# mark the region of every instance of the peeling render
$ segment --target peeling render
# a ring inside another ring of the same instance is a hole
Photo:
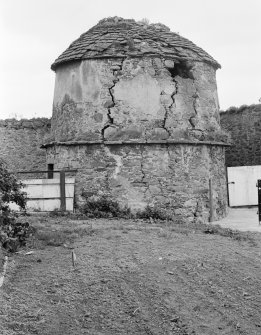
[[[215,72],[213,68],[207,64],[196,62],[192,64],[180,63],[161,58],[152,58],[148,57],[141,59],[135,58],[131,59],[125,58],[101,60],[87,60],[62,67],[57,69],[52,127],[54,141],[91,140],[142,140],[189,139],[204,140],[211,139],[216,136],[222,140],[222,133],[220,128],[217,109],[218,105],[216,90]],[[228,140],[225,135],[223,141]]]

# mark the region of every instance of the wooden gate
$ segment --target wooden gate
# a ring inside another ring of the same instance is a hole
[[[19,172],[19,174],[30,174],[30,178],[35,175],[47,174],[47,178],[32,178],[20,179],[24,186],[23,190],[27,195],[27,209],[30,211],[52,211],[56,210],[67,211],[74,211],[74,193],[75,177],[66,177],[66,173],[71,173],[76,171],[74,170],[70,170],[66,171],[52,171],[52,175],[49,171],[27,171]],[[14,204],[10,204],[11,209],[15,210],[19,210],[18,206]]]

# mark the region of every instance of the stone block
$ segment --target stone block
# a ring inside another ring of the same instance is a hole
[[[175,61],[171,60],[168,59],[164,61],[164,63],[166,67],[171,69],[174,68],[174,62]]]
[[[149,134],[147,138],[149,138],[151,140],[164,140],[169,138],[169,134],[167,130],[163,128],[154,128]]]

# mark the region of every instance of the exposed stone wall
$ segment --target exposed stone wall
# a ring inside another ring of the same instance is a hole
[[[11,171],[28,170],[46,170],[46,150],[40,148],[41,144],[47,140],[46,138],[50,133],[50,120],[46,118],[37,118],[29,120],[25,119],[19,121],[15,119],[0,120],[0,155],[5,161]]]
[[[242,166],[261,165],[261,104],[248,106],[243,106],[239,108],[231,108],[225,112],[221,112],[221,126],[231,134],[233,145],[226,149],[226,166]]]
[[[213,179],[214,209],[214,218],[218,219],[226,215],[227,198],[224,156],[224,147],[220,146],[198,145],[145,144],[113,145],[95,144],[91,145],[54,146],[47,149],[47,163],[55,163],[55,169],[70,168],[78,169],[76,177],[76,191],[77,203],[81,202],[81,193],[86,190],[90,195],[105,194],[123,205],[127,205],[134,210],[142,209],[148,205],[156,205],[162,208],[169,210],[176,215],[181,216],[189,221],[202,221],[207,222],[209,218],[209,178]]]
[[[219,108],[215,75],[215,70],[212,66],[202,62],[186,63],[178,62],[174,64],[172,60],[160,58],[146,58],[118,59],[86,60],[59,66],[56,70],[56,77],[52,123],[53,141],[92,140],[123,140],[140,139],[147,140],[178,139],[211,140],[226,141],[226,135],[221,132],[219,121]]]

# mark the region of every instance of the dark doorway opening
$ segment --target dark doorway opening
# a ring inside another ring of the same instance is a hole
[[[48,179],[53,179],[54,173],[53,172],[54,168],[54,164],[48,164]]]

